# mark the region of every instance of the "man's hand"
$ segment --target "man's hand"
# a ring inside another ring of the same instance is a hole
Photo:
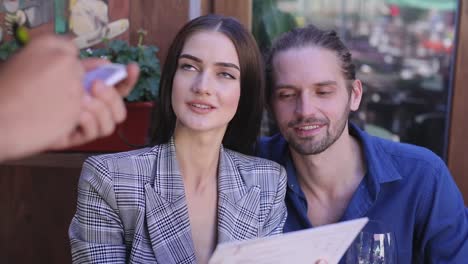
[[[78,51],[74,44],[68,39],[53,35],[35,38],[21,51],[0,67],[0,123],[1,127],[0,148],[0,160],[19,158],[49,149],[61,149],[86,143],[99,137],[109,135],[114,129],[116,124],[125,120],[126,112],[122,98],[129,93],[138,80],[139,70],[137,65],[132,64],[127,67],[128,78],[114,87],[108,87],[99,82],[94,83],[90,95],[85,92],[83,86],[84,73],[102,64],[110,62],[99,59],[91,59],[80,61],[78,57]]]
[[[17,158],[32,154],[46,149],[60,137],[70,132],[75,128],[81,112],[81,99],[85,93],[82,87],[82,81],[84,74],[84,68],[78,58],[78,51],[72,42],[64,38],[52,35],[39,37],[30,42],[26,47],[10,58],[7,62],[2,64],[0,68],[0,123],[1,127],[0,150],[0,160],[8,158]]]
[[[117,124],[122,122],[126,116],[126,109],[122,98],[129,94],[129,93],[136,83],[138,79],[139,69],[136,64],[129,64],[127,68],[128,77],[114,87],[105,86],[103,82],[99,81],[95,82],[91,90],[91,94],[83,96],[82,112],[77,127],[70,133],[55,143],[52,147],[54,149],[60,149],[83,144],[98,138],[110,135],[114,131]],[[110,62],[99,59],[88,59],[83,61],[84,68],[88,71],[102,65]]]

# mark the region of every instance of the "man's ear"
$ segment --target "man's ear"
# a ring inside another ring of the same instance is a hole
[[[350,109],[351,111],[355,111],[359,108],[362,97],[362,91],[363,93],[362,85],[361,81],[357,79],[352,82],[352,86],[350,100]]]

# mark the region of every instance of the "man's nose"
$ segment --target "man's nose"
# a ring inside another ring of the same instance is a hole
[[[313,115],[316,111],[316,107],[313,101],[309,96],[302,94],[297,98],[296,103],[295,113],[299,116],[304,117],[305,117]]]

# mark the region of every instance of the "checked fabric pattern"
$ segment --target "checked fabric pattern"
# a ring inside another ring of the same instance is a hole
[[[134,151],[90,157],[84,164],[79,182],[77,210],[69,229],[73,263],[196,263],[184,188],[175,153],[174,140],[168,143]],[[241,154],[221,147],[218,174],[218,243],[267,236],[281,233],[286,217],[286,208],[284,202],[286,187],[286,173],[283,167],[271,161]]]

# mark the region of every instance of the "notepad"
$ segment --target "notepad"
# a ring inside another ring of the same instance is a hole
[[[218,245],[214,253],[209,262],[209,264],[278,264],[288,264],[292,263],[299,264],[312,264],[321,259],[325,260],[330,264],[337,264],[341,258],[359,233],[368,221],[368,218],[359,218],[359,219],[347,221],[289,233],[268,237],[243,241],[230,242]]]

